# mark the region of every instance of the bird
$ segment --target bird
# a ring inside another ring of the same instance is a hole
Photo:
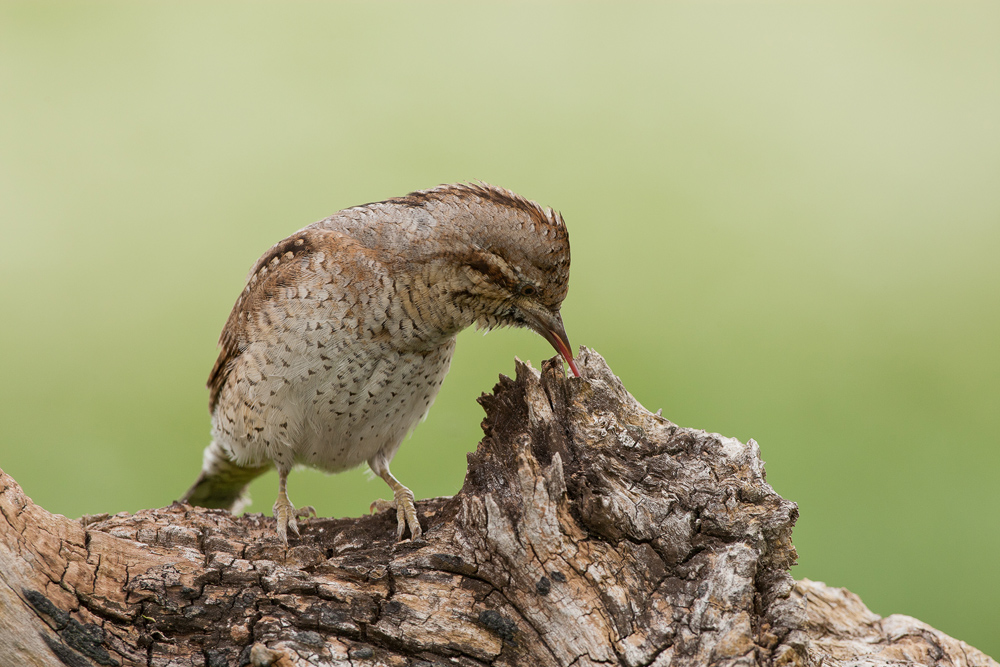
[[[560,311],[568,290],[570,251],[568,233],[562,215],[501,187],[477,182],[443,185],[378,202],[347,208],[305,227],[272,246],[256,261],[220,335],[220,352],[208,380],[212,440],[204,451],[201,474],[181,500],[193,506],[241,511],[248,500],[248,483],[271,468],[278,469],[278,495],[273,507],[278,538],[287,545],[289,531],[299,536],[298,519],[316,515],[312,507],[296,509],[289,499],[286,479],[293,468],[305,465],[333,474],[365,464],[393,490],[393,501],[374,501],[371,510],[396,508],[398,541],[408,530],[413,541],[422,535],[413,493],[393,476],[389,465],[407,434],[426,416],[449,369],[458,333],[473,325],[485,330],[520,326],[541,334],[579,377]]]

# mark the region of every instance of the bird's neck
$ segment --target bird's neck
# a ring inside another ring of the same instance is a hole
[[[398,322],[398,331],[393,333],[394,340],[401,349],[418,350],[437,348],[451,340],[462,330],[474,323],[477,314],[463,300],[454,298],[465,286],[452,267],[445,262],[431,261],[416,266],[410,265],[406,281],[395,280],[395,295],[391,300],[389,321]]]

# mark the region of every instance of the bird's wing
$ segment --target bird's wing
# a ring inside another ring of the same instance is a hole
[[[359,247],[356,240],[338,231],[310,226],[299,231],[276,244],[259,258],[250,272],[244,289],[234,306],[222,331],[219,342],[220,354],[210,373],[207,384],[210,392],[209,409],[213,411],[230,374],[241,354],[253,340],[253,331],[258,325],[254,318],[273,300],[280,297],[283,290],[301,284],[313,261],[322,253],[326,257],[333,257],[347,265],[357,264],[349,258],[370,254],[367,250]]]

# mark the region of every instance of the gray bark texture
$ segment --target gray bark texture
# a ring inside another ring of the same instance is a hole
[[[796,557],[791,537],[798,509],[767,485],[758,445],[678,426],[642,408],[595,352],[584,349],[579,359],[583,378],[566,378],[561,363],[546,362],[541,372],[519,362],[516,379],[502,377],[492,395],[483,395],[485,437],[470,458],[466,482],[457,496],[422,501],[417,505],[426,535],[418,541],[396,543],[394,512],[353,519],[311,519],[287,549],[276,538],[273,518],[180,506],[71,521],[32,504],[11,477],[0,474],[0,664],[41,666],[148,665],[288,667],[310,665],[471,666],[704,665],[999,665],[984,654],[907,616],[878,617],[850,592],[809,581],[794,582],[788,571]]]

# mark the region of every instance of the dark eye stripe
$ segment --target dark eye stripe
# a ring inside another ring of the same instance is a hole
[[[472,269],[486,276],[490,276],[492,272],[492,267],[488,263],[481,259],[475,259],[469,262],[468,266]]]
[[[516,285],[511,278],[504,274],[501,268],[490,264],[484,259],[478,257],[474,257],[465,261],[465,264],[471,269],[484,276],[492,283],[512,293],[517,289]]]

